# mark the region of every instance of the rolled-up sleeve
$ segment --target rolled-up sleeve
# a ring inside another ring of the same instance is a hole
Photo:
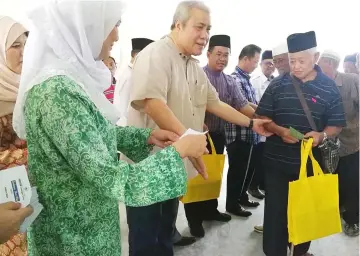
[[[240,88],[242,86],[239,84],[237,84],[237,82],[236,78],[229,76],[229,81],[230,79],[231,83],[229,83],[229,91],[231,98],[231,106],[238,110],[244,107],[248,104],[248,101],[243,94]]]
[[[157,48],[148,48],[141,52],[140,52],[135,61],[132,73],[130,100],[131,106],[135,109],[141,111],[144,106],[144,100],[149,99],[158,99],[167,104],[167,94],[170,82],[171,76],[171,62],[169,58],[166,58],[159,52]]]

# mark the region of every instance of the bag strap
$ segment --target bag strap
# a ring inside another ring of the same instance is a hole
[[[206,135],[210,145],[211,151],[212,152],[211,155],[215,155],[217,154],[214,143],[213,144],[213,139],[212,141],[210,134],[209,136],[209,132],[208,131]]]
[[[296,92],[301,104],[304,111],[306,115],[308,121],[313,131],[317,131],[317,128],[315,122],[313,118],[310,110],[305,98],[302,92],[300,87],[300,83],[291,75],[292,82]]]

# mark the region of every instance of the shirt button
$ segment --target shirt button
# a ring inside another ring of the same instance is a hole
[[[191,100],[192,100],[191,96],[190,99]]]

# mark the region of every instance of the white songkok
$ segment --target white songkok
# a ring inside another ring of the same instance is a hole
[[[280,44],[273,48],[272,52],[273,56],[277,56],[285,53],[288,53],[288,48],[287,43],[284,43]]]
[[[333,59],[339,62],[341,59],[340,55],[334,51],[332,50],[326,50],[321,54],[320,58],[328,58]]]

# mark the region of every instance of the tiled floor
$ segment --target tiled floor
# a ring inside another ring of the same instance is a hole
[[[206,236],[191,246],[182,248],[178,248],[174,251],[176,256],[264,256],[262,249],[262,235],[253,232],[253,226],[262,223],[263,211],[263,201],[260,207],[253,211],[253,215],[248,219],[244,219],[235,217],[228,224],[210,223],[206,223],[204,226],[206,230]],[[311,248],[311,252],[318,256],[359,256],[359,238],[350,238],[342,234],[336,235],[313,242]],[[120,208],[121,215],[122,235],[123,256],[128,256],[127,232],[126,215],[123,205]],[[182,205],[180,205],[179,213],[177,221],[177,226],[180,232],[184,235],[189,235],[186,219]],[[225,208],[226,188],[226,177],[223,181],[223,185],[219,203],[219,210],[224,212]],[[226,165],[225,170],[228,170]]]

